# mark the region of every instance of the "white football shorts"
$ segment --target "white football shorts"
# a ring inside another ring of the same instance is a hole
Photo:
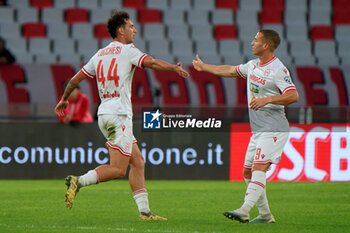
[[[282,152],[285,145],[289,137],[289,132],[259,132],[253,134],[250,139],[245,158],[244,168],[252,168],[253,164],[267,164],[269,163],[278,164],[281,159]]]
[[[133,130],[132,119],[124,115],[108,115],[104,114],[98,116],[98,125],[105,138],[107,139],[106,145],[111,148],[118,150],[124,155],[130,157],[132,152],[132,147],[133,143],[137,143],[136,139],[133,135]]]

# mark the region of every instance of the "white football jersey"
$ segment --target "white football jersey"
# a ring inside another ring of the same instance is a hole
[[[269,62],[260,65],[259,59],[250,60],[248,63],[236,66],[236,70],[239,75],[247,80],[247,91],[248,105],[255,98],[261,98],[271,96],[275,96],[286,93],[287,91],[296,90],[295,86],[293,83],[288,70],[277,57],[273,57]],[[268,104],[256,111],[249,108],[249,113],[251,128],[253,132],[274,132],[289,131],[289,125],[285,116],[284,105]]]
[[[117,41],[114,41],[104,48],[99,50],[81,70],[87,77],[94,78],[96,77],[99,94],[101,101],[101,103],[98,109],[98,115],[107,114],[127,115],[128,117],[132,117],[131,91],[133,75],[137,66],[141,68],[144,60],[148,55],[143,53],[132,44],[123,44]]]

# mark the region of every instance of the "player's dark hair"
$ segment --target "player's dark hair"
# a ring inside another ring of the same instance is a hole
[[[280,37],[278,33],[276,31],[268,29],[263,29],[258,31],[263,34],[263,40],[270,45],[270,49],[273,51],[279,46],[280,42]]]
[[[126,21],[126,20],[130,19],[130,17],[128,13],[124,11],[114,11],[110,18],[108,19],[107,24],[107,29],[109,33],[113,39],[116,38],[117,34],[117,31],[119,27],[125,27]]]

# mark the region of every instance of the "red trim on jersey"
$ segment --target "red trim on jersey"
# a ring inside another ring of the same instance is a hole
[[[273,58],[265,63],[261,64],[260,61],[258,65],[260,66],[258,67],[262,67],[270,64],[275,60],[278,58],[274,56]]]
[[[84,69],[84,67],[81,69],[82,73],[85,73],[83,74],[90,78],[94,78],[94,75],[91,74]]]
[[[113,145],[109,142],[107,140],[106,144],[107,146],[113,149],[119,150],[121,153],[122,154],[128,157],[131,157],[131,153],[126,153],[128,152],[123,151],[123,149],[118,146],[114,145]]]
[[[273,163],[270,159],[266,161],[254,161],[253,164],[263,164],[264,165],[269,163]]]
[[[244,168],[251,169],[252,167],[253,166],[243,165]]]
[[[239,66],[235,66],[235,69],[239,76],[245,79],[247,78],[241,73],[241,72],[239,68]]]
[[[296,90],[295,86],[288,86],[290,87],[286,87],[282,92],[283,94],[287,92],[292,90]]]
[[[140,58],[138,62],[138,67],[142,68],[142,65],[145,58],[149,56],[147,54],[143,54]]]
[[[256,185],[260,186],[265,189],[265,185],[263,183],[256,181],[252,181],[249,183],[253,184],[257,184]]]

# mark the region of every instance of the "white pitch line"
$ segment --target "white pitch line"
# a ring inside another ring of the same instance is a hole
[[[10,228],[20,228],[41,229],[68,229],[72,230],[76,229],[87,230],[98,230],[107,231],[105,230],[112,231],[136,232],[139,231],[134,228],[128,228],[108,227],[101,227],[81,226],[72,227],[66,226],[60,226],[54,225],[50,226],[30,225],[15,225],[1,224],[0,222],[0,229],[1,227]],[[142,229],[142,232],[147,232],[154,233],[152,232],[172,233],[202,233],[199,231],[193,231],[191,232],[187,231],[167,230],[162,230],[146,229]],[[209,232],[204,232],[207,233],[211,233]],[[219,232],[214,232],[217,233],[221,233]]]

